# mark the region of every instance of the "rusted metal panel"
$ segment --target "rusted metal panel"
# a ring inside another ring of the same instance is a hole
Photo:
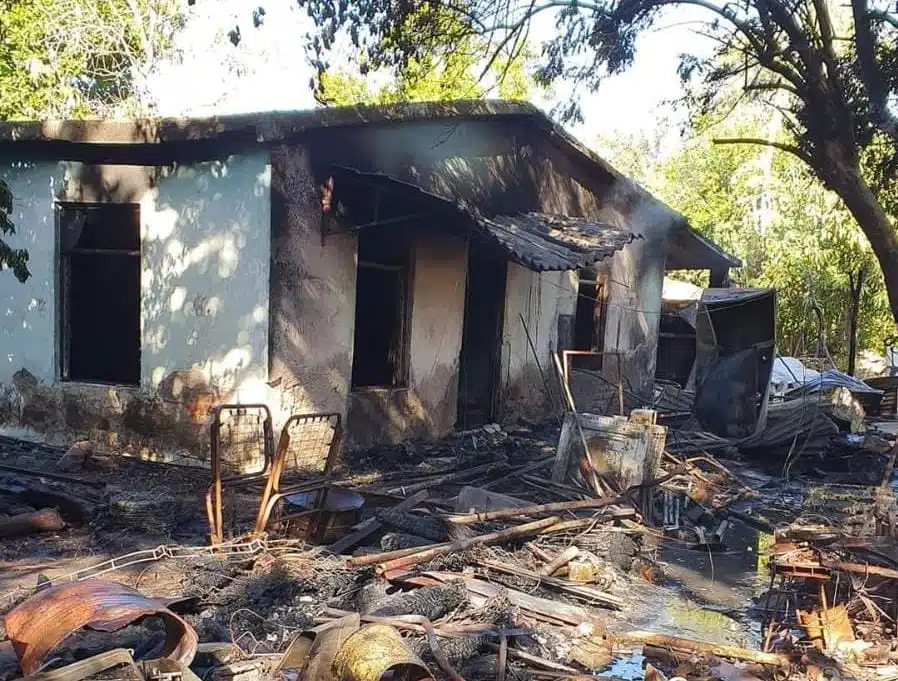
[[[24,674],[31,674],[38,670],[43,659],[69,636],[84,627],[105,632],[116,631],[146,616],[157,616],[165,623],[166,639],[162,656],[176,660],[187,666],[191,663],[197,650],[198,638],[192,626],[157,600],[147,597],[135,590],[115,582],[94,579],[63,584],[44,590],[19,605],[5,616],[6,638],[12,642]]]

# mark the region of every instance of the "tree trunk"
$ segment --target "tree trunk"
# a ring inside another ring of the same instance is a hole
[[[866,276],[866,265],[862,264],[858,269],[856,273],[849,271],[850,299],[848,337],[848,366],[847,370],[848,374],[854,376],[856,367],[857,339],[857,330],[860,305],[863,287]]]
[[[839,180],[831,186],[842,199],[868,240],[879,263],[883,274],[891,310],[894,318],[898,324],[898,234],[870,187],[862,177],[859,169],[845,169]]]

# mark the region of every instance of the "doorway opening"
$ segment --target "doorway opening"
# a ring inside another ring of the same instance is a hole
[[[458,400],[458,428],[467,429],[495,421],[499,411],[499,397],[498,388],[500,380],[501,346],[506,290],[507,261],[472,242],[469,251],[462,345],[460,360]]]

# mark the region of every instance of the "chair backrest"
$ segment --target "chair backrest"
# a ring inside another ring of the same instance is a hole
[[[222,405],[216,409],[211,429],[211,439],[213,467],[217,465],[223,479],[263,473],[269,469],[274,456],[272,418],[267,406],[259,404],[250,405]]]
[[[342,445],[342,423],[340,413],[328,413],[326,414],[298,414],[291,417],[283,426],[276,455],[280,463],[279,474],[291,479],[325,476],[331,473]]]

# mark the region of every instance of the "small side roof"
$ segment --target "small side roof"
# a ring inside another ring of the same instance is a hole
[[[726,252],[719,246],[687,224],[684,220],[677,232],[672,236],[667,259],[666,270],[715,270],[742,267],[743,263],[740,259]]]

